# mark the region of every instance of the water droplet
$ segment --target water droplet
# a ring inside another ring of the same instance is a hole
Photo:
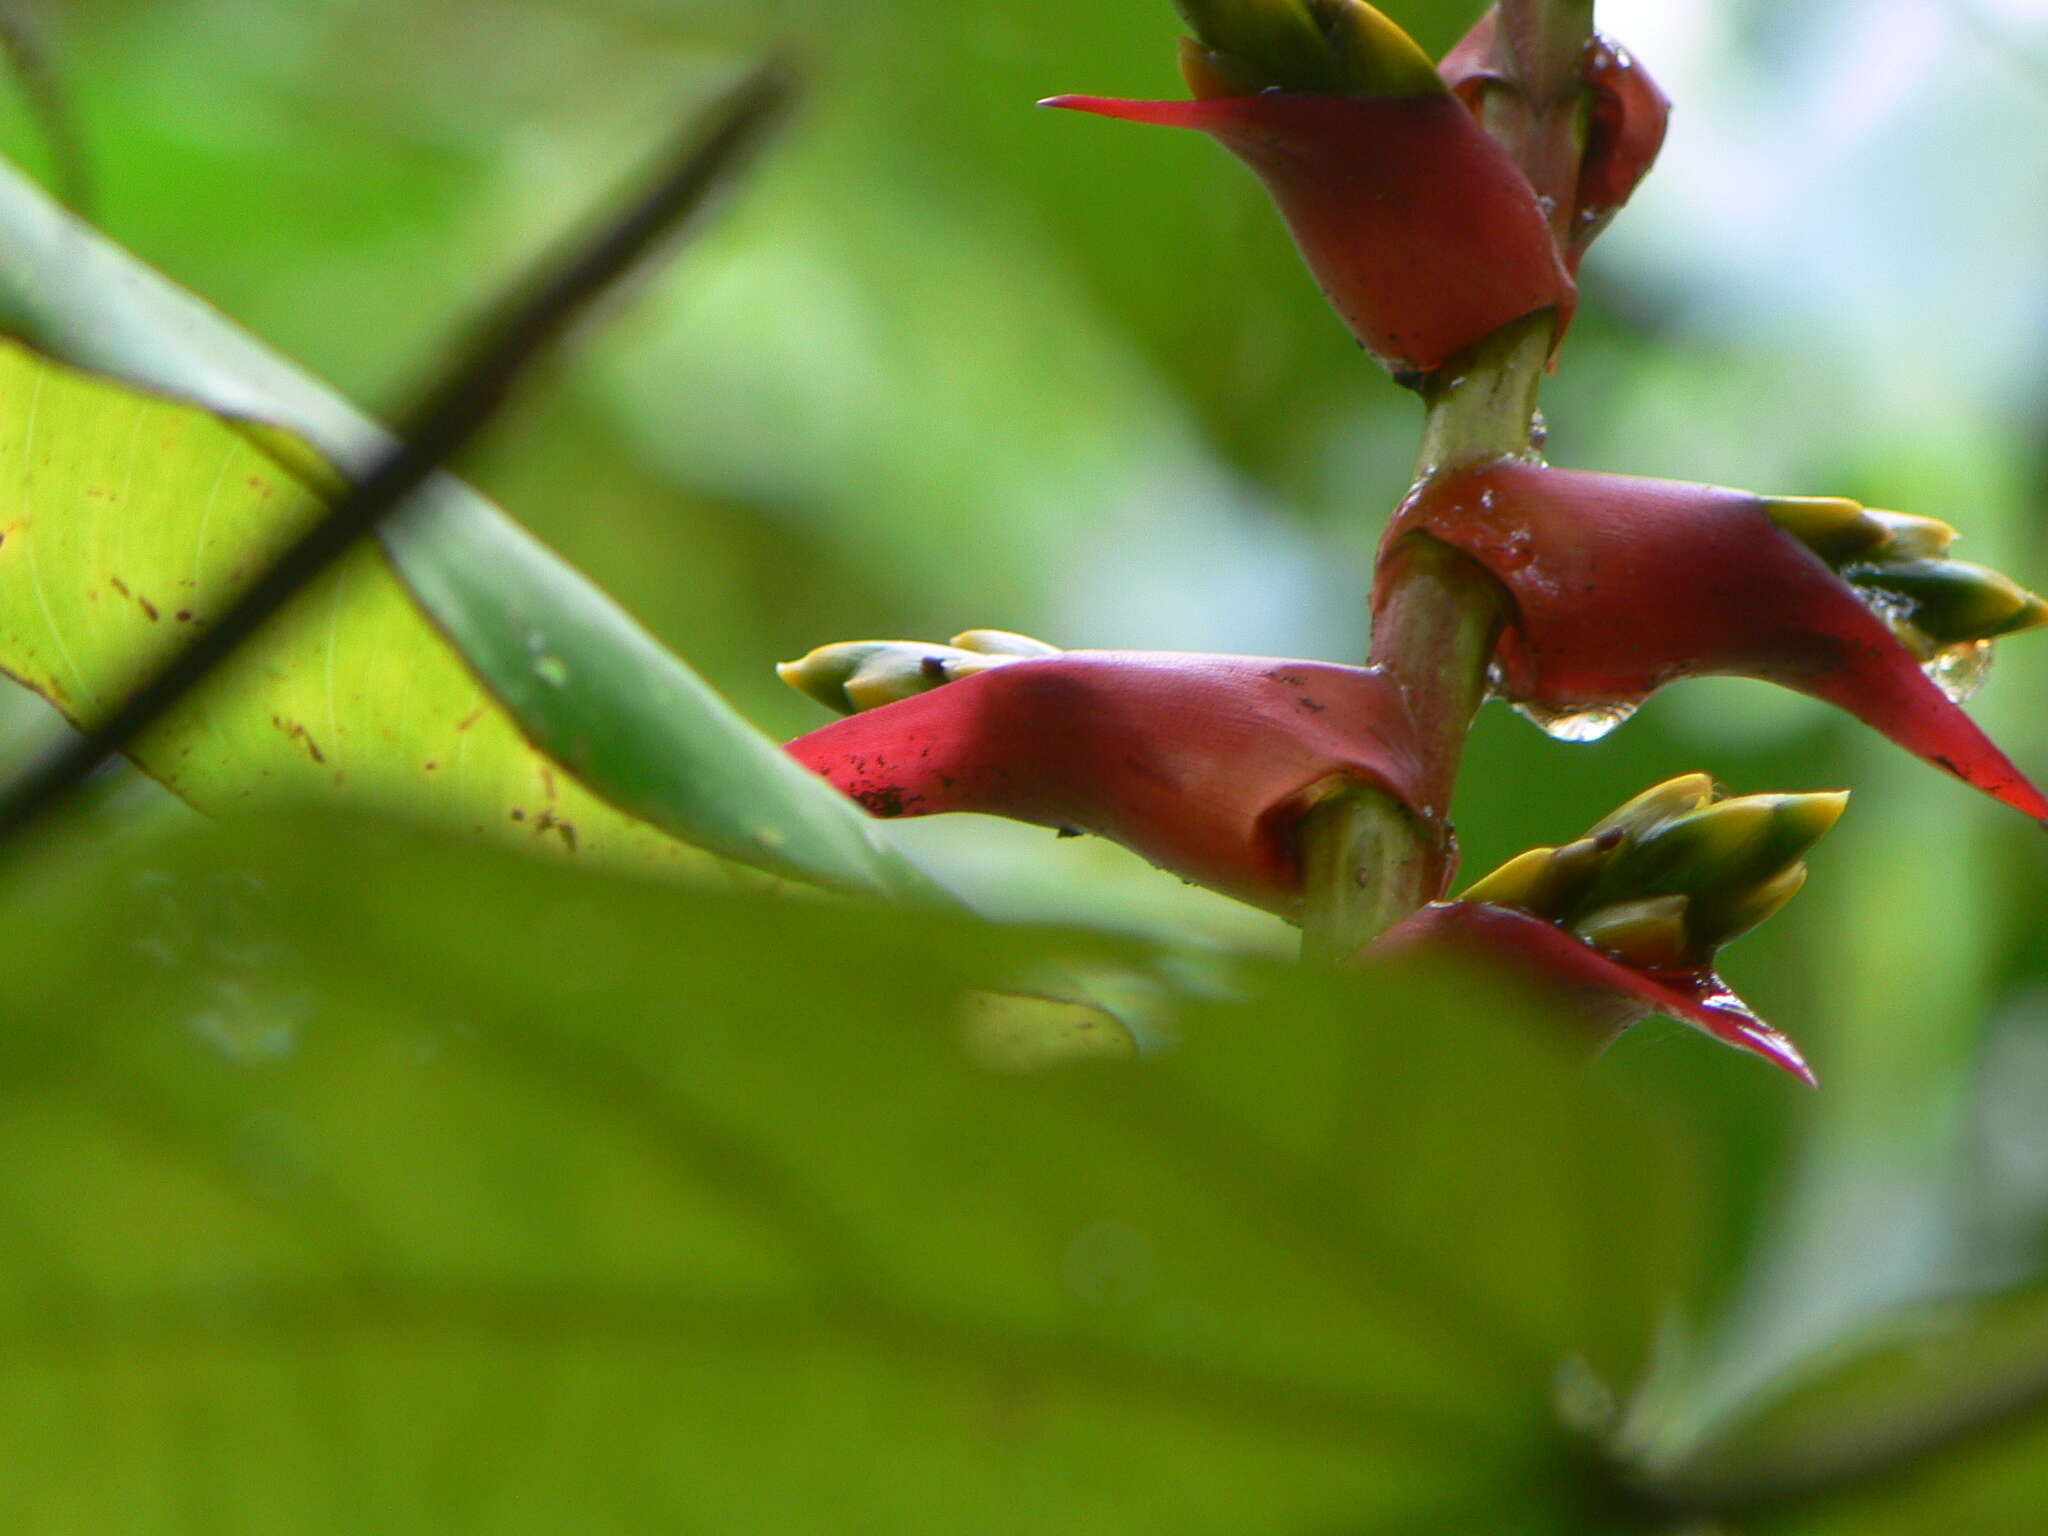
[[[534,661],[534,672],[541,680],[557,688],[565,686],[570,678],[569,668],[560,658],[550,655],[538,655]]]
[[[1985,639],[1948,647],[1938,652],[1924,666],[1925,672],[1951,702],[1960,704],[1974,696],[1989,675],[1993,659],[1991,643]]]
[[[1492,489],[1485,489],[1480,494],[1479,501],[1481,508],[1485,510],[1490,510],[1494,507],[1496,498],[1495,493]]]
[[[1964,703],[1980,689],[1989,674],[1993,658],[1989,640],[1959,643],[1936,651],[1921,664],[1924,672],[1953,703]],[[1917,655],[1925,653],[1929,641],[1914,622],[1916,604],[1900,595],[1880,589],[1857,586],[1857,594],[1872,611],[1880,617],[1895,636]]]
[[[1591,742],[1603,738],[1635,713],[1636,705],[1628,703],[1593,705],[1561,710],[1554,710],[1533,702],[1513,702],[1514,710],[1556,740],[1578,743]]]

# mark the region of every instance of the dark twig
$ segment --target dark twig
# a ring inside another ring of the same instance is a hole
[[[759,67],[729,92],[692,128],[649,188],[589,239],[577,244],[525,286],[400,425],[395,447],[347,490],[212,625],[157,668],[103,723],[43,757],[0,794],[0,843],[12,839],[59,804],[97,768],[125,749],[217,669],[292,599],[409,497],[438,467],[467,445],[502,405],[516,381],[592,303],[635,268],[654,245],[706,202],[787,112],[796,91],[790,70],[775,64]]]

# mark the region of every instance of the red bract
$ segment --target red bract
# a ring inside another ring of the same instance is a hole
[[[1192,128],[1208,133],[1254,170],[1271,193],[1322,290],[1364,346],[1396,372],[1426,373],[1517,318],[1554,307],[1561,335],[1576,295],[1534,191],[1520,171],[1455,98],[1446,93],[1402,98],[1269,92],[1189,101],[1135,101],[1087,96],[1059,96],[1044,103],[1133,121]]]
[[[1587,54],[1586,71],[1590,111],[1587,143],[1578,186],[1567,259],[1574,273],[1587,247],[1625,203],[1659,154],[1667,131],[1670,100],[1630,52],[1610,38],[1596,34]]]
[[[1767,515],[1763,498],[1730,489],[1552,468],[1516,460],[1504,460],[1423,484],[1400,510],[1386,535],[1386,547],[1414,534],[1426,534],[1469,554],[1504,584],[1516,610],[1496,649],[1497,690],[1509,699],[1559,713],[1632,705],[1676,677],[1717,674],[1766,679],[1838,705],[1922,758],[2037,819],[2048,818],[2048,800],[1923,671],[1920,661],[1838,574]]]
[[[1398,687],[1376,670],[1302,661],[1175,653],[1081,651],[1015,661],[831,724],[788,744],[791,754],[879,817],[977,811],[1111,838],[1184,878],[1291,917],[1298,907],[1301,881],[1292,832],[1303,814],[1333,790],[1362,781],[1415,805],[1416,766],[1407,711]],[[1439,891],[1449,876],[1448,832],[1439,828]]]
[[[1637,59],[1614,39],[1596,33],[1585,51],[1581,71],[1588,115],[1583,153],[1580,159],[1566,251],[1567,266],[1575,274],[1586,249],[1627,200],[1660,153],[1668,125],[1670,101]],[[1497,13],[1490,9],[1443,59],[1439,73],[1474,114],[1482,113],[1487,91],[1512,88],[1502,67]]]
[[[1541,918],[1519,910],[1480,902],[1437,902],[1423,908],[1378,939],[1367,952],[1369,960],[1437,953],[1476,958],[1529,980],[1546,997],[1565,1006],[1586,1023],[1596,1045],[1604,1046],[1633,1024],[1652,1014],[1674,1017],[1731,1046],[1758,1055],[1813,1086],[1816,1078],[1793,1043],[1764,1022],[1709,969],[1670,973],[1646,971],[1623,965]]]

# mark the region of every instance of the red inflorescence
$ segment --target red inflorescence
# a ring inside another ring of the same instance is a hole
[[[1363,345],[1396,373],[1427,373],[1515,319],[1555,309],[1561,335],[1577,296],[1535,192],[1511,159],[1454,97],[1443,93],[1412,97],[1366,97],[1269,91],[1257,95],[1184,101],[1142,101],[1063,95],[1045,103],[1127,120],[1199,129],[1246,162],[1270,191],[1323,292]]]
[[[1500,461],[1423,483],[1398,512],[1385,544],[1424,534],[1466,552],[1500,580],[1515,608],[1496,650],[1497,690],[1507,698],[1559,712],[1634,704],[1675,678],[1713,674],[1757,677],[1807,693],[1852,713],[1908,750],[2036,819],[2048,818],[2048,799],[1924,672],[1920,660],[1841,576],[1767,515],[1761,497],[1724,488],[1560,469],[1518,460]]]
[[[1413,807],[1418,772],[1407,710],[1398,686],[1377,670],[1305,661],[1173,653],[1077,651],[1016,661],[831,724],[789,743],[790,754],[880,817],[976,811],[1111,838],[1188,880],[1291,917],[1299,909],[1301,879],[1292,833],[1299,820],[1322,796],[1350,781],[1371,784]],[[1450,877],[1448,833],[1439,831],[1443,866],[1436,890]]]

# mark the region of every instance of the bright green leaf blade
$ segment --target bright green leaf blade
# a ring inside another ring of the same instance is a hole
[[[14,343],[0,341],[0,666],[85,728],[98,723],[138,681],[138,665],[207,625],[314,510],[304,491],[243,435],[203,410],[55,364]],[[287,796],[383,806],[449,825],[607,859],[711,869],[716,861],[601,802],[532,746],[411,601],[379,548],[365,544],[300,599],[265,637],[143,739],[134,754],[143,767],[197,808],[219,814]]]
[[[528,737],[605,800],[693,844],[782,874],[857,889],[909,892],[926,888],[916,869],[889,848],[875,824],[796,764],[606,597],[460,481],[442,474],[385,533],[386,549],[408,589]],[[230,419],[287,429],[345,470],[360,471],[386,451],[387,437],[358,412],[207,307],[58,209],[12,168],[0,169],[0,323],[69,362],[192,401]],[[269,430],[251,429],[247,437],[296,474],[309,459]]]
[[[962,1042],[970,994],[1054,959],[1113,961],[1107,940],[1048,937],[874,906],[712,897],[442,844],[377,826],[308,823],[187,833],[86,871],[44,865],[0,914],[0,962],[14,980],[0,1053],[0,1342],[0,1499],[24,1528],[343,1530],[1583,1531],[1577,1451],[1550,1406],[1560,1361],[1628,1355],[1679,1278],[1660,1232],[1684,1201],[1667,1142],[1518,1018],[1488,1018],[1441,991],[1362,992],[1356,979],[1273,974],[1248,1001],[1190,1011],[1184,1045],[1158,1058],[1021,1075],[978,1069]]]

